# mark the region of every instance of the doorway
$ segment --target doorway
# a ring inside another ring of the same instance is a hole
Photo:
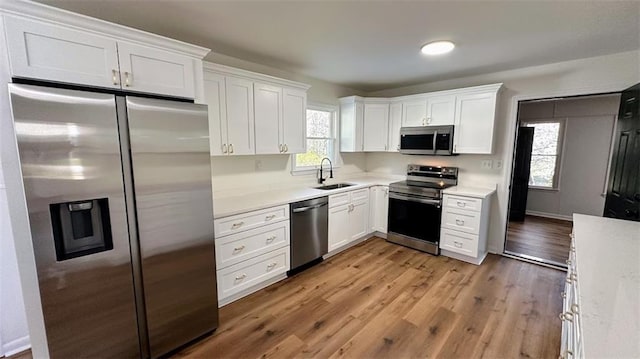
[[[620,102],[620,93],[521,101],[518,105],[517,129],[510,196],[507,232],[505,240],[505,253],[565,268],[571,240],[572,214],[577,213],[601,216],[604,209],[608,173],[611,157],[612,140]]]

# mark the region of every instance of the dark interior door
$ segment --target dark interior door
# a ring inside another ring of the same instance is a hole
[[[518,131],[515,157],[514,170],[511,189],[510,210],[509,221],[524,221],[525,216],[528,192],[528,185],[530,174],[530,167],[534,133],[534,127],[519,127]]]
[[[604,212],[604,216],[614,218],[636,221],[640,221],[640,98],[640,83],[622,92],[620,108],[618,118],[616,133]]]

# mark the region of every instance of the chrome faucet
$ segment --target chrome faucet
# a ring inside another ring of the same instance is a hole
[[[330,167],[330,171],[329,178],[333,178],[333,173],[332,164],[331,160],[327,157],[326,157],[322,159],[320,163],[319,174],[318,183],[321,184],[326,181],[326,178],[323,178],[323,171],[322,167],[325,160],[329,161]]]

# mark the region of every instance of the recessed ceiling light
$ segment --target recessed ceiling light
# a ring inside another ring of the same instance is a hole
[[[421,50],[422,53],[428,55],[438,55],[447,53],[453,50],[455,46],[453,42],[447,41],[436,41],[427,44],[422,47]]]

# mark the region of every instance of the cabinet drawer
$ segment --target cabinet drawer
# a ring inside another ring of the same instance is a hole
[[[285,219],[289,219],[289,205],[285,205],[261,210],[255,211],[218,219],[214,221],[214,230],[216,238],[256,228],[268,224],[280,221]]]
[[[362,200],[370,198],[369,197],[369,190],[370,189],[366,188],[364,189],[356,190],[351,192],[351,201],[353,202]]]
[[[440,248],[468,256],[473,257],[477,257],[478,251],[478,236],[458,231],[446,229],[442,229],[440,243]]]
[[[216,261],[218,269],[222,269],[232,265],[279,248],[289,245],[290,226],[289,221],[283,221],[269,225],[216,239]]]
[[[477,212],[481,211],[481,204],[482,200],[474,198],[445,195],[444,198],[444,206],[451,208],[463,209]]]
[[[219,295],[219,299],[223,299],[229,296],[274,277],[284,273],[289,269],[290,261],[289,253],[290,247],[288,246],[276,250],[223,269],[219,270],[217,276]]]
[[[350,192],[345,192],[343,193],[335,194],[329,196],[329,206],[330,208],[350,203]]]
[[[473,234],[479,234],[480,218],[480,214],[481,213],[467,210],[455,209],[447,207],[443,208],[442,226],[450,229],[457,230]]]

